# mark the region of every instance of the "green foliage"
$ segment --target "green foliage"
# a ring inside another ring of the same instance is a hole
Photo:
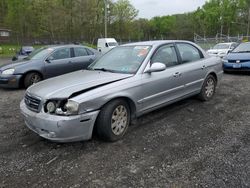
[[[209,0],[195,11],[190,13],[163,16],[150,19],[137,19],[138,11],[132,6],[129,0],[105,0],[109,3],[108,26],[108,37],[113,37],[118,39],[133,40],[171,39],[185,39],[192,40],[194,33],[207,36],[214,36],[218,33],[233,35],[243,34],[247,34],[247,26],[249,22],[249,14],[250,0]],[[104,0],[0,0],[0,27],[11,29],[17,42],[21,43],[23,39],[31,38],[34,40],[45,39],[51,41],[66,41],[70,42],[79,41],[85,41],[91,44],[95,44],[97,38],[104,37]]]

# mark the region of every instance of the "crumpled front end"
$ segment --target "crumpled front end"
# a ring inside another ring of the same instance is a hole
[[[23,99],[20,104],[20,108],[26,124],[28,128],[35,132],[40,136],[49,140],[57,142],[71,142],[76,141],[87,140],[91,139],[94,125],[96,119],[100,111],[95,111],[77,115],[68,116],[64,116],[54,115],[46,113],[42,110],[40,112],[36,112],[29,109]]]

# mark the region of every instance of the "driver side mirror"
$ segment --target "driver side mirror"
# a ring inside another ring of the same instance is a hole
[[[146,73],[159,72],[164,71],[166,69],[166,65],[162,63],[158,62],[156,62],[152,64],[150,68],[146,71],[145,70]]]

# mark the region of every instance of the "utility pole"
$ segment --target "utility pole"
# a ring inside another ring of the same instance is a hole
[[[249,6],[248,14],[248,18],[247,31],[247,41],[249,39],[249,35],[250,23],[250,8]]]
[[[104,4],[105,8],[104,7],[105,17],[104,19],[105,23],[105,38],[107,38],[107,8],[108,4],[107,6],[107,0],[104,0]]]

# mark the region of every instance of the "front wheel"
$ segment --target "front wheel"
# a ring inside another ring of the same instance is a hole
[[[96,125],[97,131],[98,136],[103,139],[109,141],[116,141],[122,138],[123,136],[126,132],[130,122],[130,109],[126,101],[119,99],[110,102],[105,105],[102,109],[97,119]]]
[[[24,87],[27,88],[32,85],[42,80],[42,78],[40,74],[35,72],[30,72],[32,73],[29,73],[25,76],[24,81]]]
[[[208,101],[214,96],[216,88],[216,80],[214,76],[212,75],[208,75],[203,84],[200,94],[199,93],[199,98],[203,101]]]

